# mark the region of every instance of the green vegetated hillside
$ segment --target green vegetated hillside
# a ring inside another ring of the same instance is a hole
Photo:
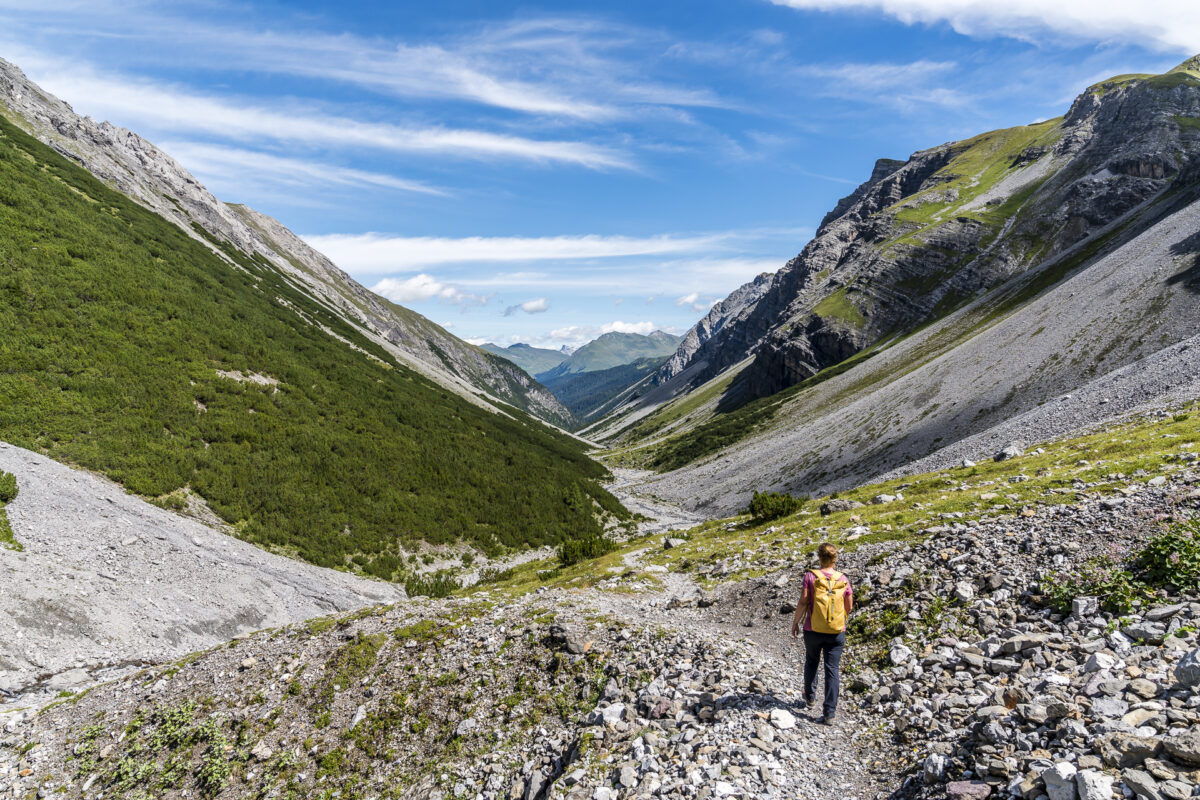
[[[200,496],[244,538],[329,566],[354,565],[371,574],[390,578],[403,569],[401,546],[462,540],[490,552],[561,541],[599,531],[595,512],[626,513],[596,482],[605,472],[573,442],[514,410],[509,417],[489,413],[397,365],[390,355],[290,283],[265,261],[224,246],[232,266],[172,224],[135,204],[0,118],[0,439],[102,472],[133,492],[169,501],[187,490]]]
[[[555,378],[568,374],[603,370],[631,363],[643,358],[662,358],[673,355],[681,338],[661,331],[656,331],[648,335],[614,332],[604,334],[575,351],[566,361],[551,370],[539,373],[535,376],[546,385]]]
[[[531,375],[537,375],[550,370],[567,360],[570,356],[562,351],[543,348],[538,348],[522,343],[513,344],[506,348],[492,343],[481,344],[481,349],[500,357],[518,366]]]
[[[607,403],[634,384],[646,377],[665,362],[665,357],[639,359],[633,362],[602,370],[565,374],[545,379],[544,384],[584,425],[595,417]]]

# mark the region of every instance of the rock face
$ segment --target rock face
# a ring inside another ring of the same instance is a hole
[[[814,239],[773,277],[757,299],[715,328],[706,319],[684,340],[701,342],[689,352],[682,347],[665,374],[676,375],[697,359],[705,360],[701,381],[753,355],[745,380],[754,395],[765,396],[786,388],[882,340],[939,316],[981,290],[989,289],[1039,264],[1097,232],[1167,186],[1195,180],[1197,146],[1190,130],[1175,119],[1200,116],[1200,80],[1192,81],[1186,72],[1178,78],[1100,84],[1079,96],[1065,118],[1034,126],[1000,131],[914,153],[907,161],[880,160],[868,180],[825,217]],[[743,287],[729,297],[732,304],[747,287]]]
[[[546,390],[515,365],[460,340],[424,317],[374,295],[277,221],[244,206],[222,203],[171,157],[131,131],[76,114],[68,104],[49,95],[27,79],[15,65],[0,59],[0,111],[40,140],[89,170],[93,175],[216,249],[214,242],[226,242],[249,256],[259,255],[418,372],[462,395],[477,400],[481,392],[555,424],[566,425],[572,422],[571,414]]]
[[[864,191],[842,216],[826,224],[801,255],[781,271],[750,314],[709,343],[704,367],[689,365],[700,380],[727,368],[740,371],[720,397],[693,414],[687,394],[647,423],[616,432],[617,416],[604,434],[619,446],[645,445],[649,464],[660,454],[699,453],[690,464],[646,482],[648,492],[717,517],[744,508],[755,490],[817,496],[874,480],[991,458],[1009,443],[1067,435],[1127,413],[1176,403],[1200,393],[1200,307],[1193,282],[1200,239],[1200,133],[1180,120],[1200,118],[1200,80],[1189,75],[1102,85],[1082,95],[1065,118],[1035,130],[1012,129],[923,152]],[[740,417],[722,412],[740,397],[773,392],[831,367],[801,390],[774,396]],[[747,351],[738,338],[762,342]],[[930,323],[898,338],[918,322]]]
[[[695,361],[704,359],[711,342],[720,342],[720,334],[726,327],[737,328],[740,320],[749,315],[770,286],[772,276],[765,272],[740,287],[711,309],[706,316],[693,326],[685,335],[674,355],[659,369],[659,378],[664,381],[676,377]]]

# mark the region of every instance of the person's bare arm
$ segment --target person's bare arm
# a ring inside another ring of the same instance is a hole
[[[847,593],[844,599],[845,607],[845,611],[848,616],[853,610],[853,593]]]
[[[808,605],[808,594],[806,588],[802,585],[799,599],[794,614],[791,633],[793,637],[798,637],[800,632],[801,622]]]

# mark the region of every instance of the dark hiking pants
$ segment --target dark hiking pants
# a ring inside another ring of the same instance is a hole
[[[815,698],[818,665],[824,657],[824,693],[823,716],[831,718],[835,715],[839,696],[839,674],[840,662],[845,642],[845,633],[833,634],[820,633],[806,630],[804,634],[805,649],[804,694],[807,701]]]

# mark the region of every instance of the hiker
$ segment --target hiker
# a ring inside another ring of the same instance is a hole
[[[852,587],[847,577],[836,570],[838,550],[832,543],[824,542],[818,548],[819,569],[806,571],[792,625],[792,637],[798,637],[803,625],[805,651],[804,688],[804,702],[806,709],[811,707],[815,693],[818,666],[824,656],[824,695],[822,724],[831,725],[835,717],[839,693],[839,667],[845,640],[846,620],[853,607]]]

